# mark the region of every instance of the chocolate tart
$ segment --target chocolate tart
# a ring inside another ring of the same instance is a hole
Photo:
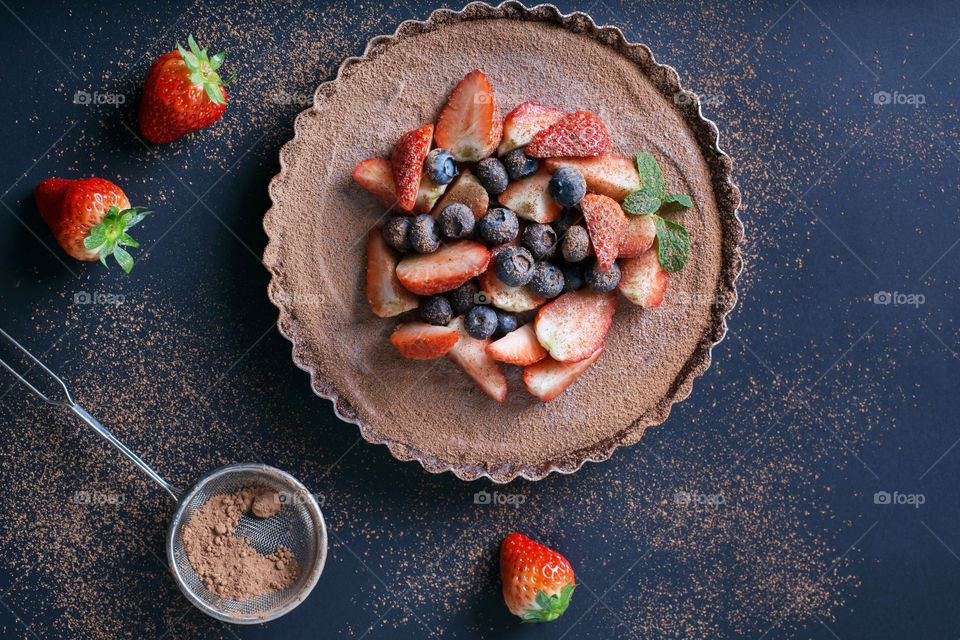
[[[527,8],[514,1],[496,7],[474,2],[459,12],[437,10],[425,21],[404,21],[393,35],[372,39],[362,56],[346,59],[334,79],[317,87],[313,106],[296,117],[294,138],[280,150],[281,171],[269,184],[272,205],[263,222],[269,241],[263,261],[273,275],[267,292],[279,311],[279,331],[293,343],[293,362],[309,373],[315,393],[332,401],[340,419],[357,425],[367,442],[385,444],[398,460],[417,460],[429,472],[451,471],[465,481],[485,477],[500,483],[519,477],[537,481],[552,472],[571,473],[588,461],[605,461],[618,446],[636,444],[648,427],[665,421],[673,403],[689,396],[694,379],[708,369],[712,347],[725,336],[725,316],[736,302],[735,281],[742,267],[738,246],[744,233],[737,212],[741,195],[731,180],[731,159],[719,149],[717,127],[701,115],[698,97],[682,88],[675,69],[656,62],[648,47],[626,41],[620,29],[597,26],[586,13],[561,14],[552,4]],[[692,233],[692,257],[684,269],[671,277],[662,306],[644,311],[621,297],[602,357],[557,399],[545,404],[525,391],[519,367],[506,367],[510,391],[503,404],[493,401],[447,358],[420,362],[403,359],[388,340],[398,320],[374,317],[365,298],[365,254],[367,231],[384,220],[384,211],[351,178],[352,167],[367,157],[388,157],[399,134],[435,120],[454,85],[470,70],[481,69],[490,79],[503,114],[528,99],[571,111],[582,109],[597,113],[609,127],[615,153],[628,156],[641,149],[655,153],[670,185],[692,196],[696,207],[674,216]]]

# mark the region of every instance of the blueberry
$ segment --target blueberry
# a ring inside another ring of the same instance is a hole
[[[466,331],[469,336],[479,340],[490,338],[494,333],[498,324],[498,320],[497,315],[491,307],[482,306],[475,306],[467,315],[465,321],[465,327]]]
[[[411,226],[410,218],[406,217],[395,217],[388,221],[382,230],[384,240],[393,248],[401,252],[406,252],[411,250],[411,246],[409,236],[409,230]]]
[[[421,214],[414,219],[410,228],[409,237],[412,248],[419,253],[434,253],[439,247],[439,243],[440,239],[436,222],[434,218],[427,214]]]
[[[549,183],[549,192],[554,201],[565,207],[572,207],[579,203],[586,193],[586,183],[582,174],[579,170],[569,167],[560,167],[553,175]]]
[[[496,310],[498,321],[497,330],[494,336],[501,337],[517,329],[518,327],[518,321],[515,315],[511,313],[499,310]]]
[[[538,262],[535,267],[533,276],[528,285],[531,292],[540,297],[550,299],[556,297],[563,291],[565,280],[562,272],[560,268],[548,262]]]
[[[574,225],[569,228],[563,238],[561,245],[561,251],[565,260],[572,262],[578,262],[585,259],[589,255],[590,249],[590,243],[588,231],[583,227],[578,225]]]
[[[533,256],[538,260],[542,260],[552,257],[555,252],[557,244],[557,235],[554,229],[548,224],[530,224],[525,228],[522,238],[522,245],[529,249]]]
[[[478,283],[475,279],[471,279],[459,287],[448,293],[454,315],[458,316],[467,314],[476,304],[476,297],[480,290]]]
[[[519,230],[519,222],[515,213],[505,208],[493,208],[488,210],[479,222],[479,231],[482,238],[491,245],[503,244],[512,241],[516,236]]]
[[[574,291],[580,289],[585,286],[584,271],[582,262],[567,262],[561,266],[564,276],[564,291]]]
[[[461,203],[451,203],[440,212],[439,219],[440,230],[444,236],[452,238],[462,238],[469,237],[473,232],[475,222],[475,218],[471,209],[467,206]]]
[[[523,149],[516,149],[503,157],[502,162],[510,179],[517,180],[533,173],[538,169],[540,160],[526,156]]]
[[[429,152],[426,158],[424,168],[430,180],[437,185],[442,185],[450,183],[459,173],[456,162],[451,154],[445,149],[438,148]]]
[[[582,215],[579,210],[571,208],[564,208],[561,213],[552,225],[557,234],[558,238],[562,238],[570,227],[580,222]]]
[[[501,162],[497,158],[491,157],[480,161],[476,167],[476,174],[481,184],[490,195],[498,195],[504,191],[507,187],[509,182],[506,170]]]
[[[615,263],[610,269],[605,272],[600,272],[597,260],[592,260],[585,270],[585,280],[587,285],[596,292],[604,293],[613,290],[619,282],[621,275],[619,266]]]
[[[509,286],[521,286],[528,283],[533,277],[536,262],[530,251],[523,247],[509,246],[499,251],[494,262],[494,270],[497,277],[505,284]]]
[[[427,323],[434,325],[445,325],[449,324],[453,317],[453,312],[451,304],[447,298],[442,295],[432,295],[421,298],[419,309],[419,313],[422,320]]]

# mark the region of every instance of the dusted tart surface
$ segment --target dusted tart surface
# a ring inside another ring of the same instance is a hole
[[[295,137],[281,152],[282,171],[270,185],[273,205],[264,222],[270,240],[264,259],[273,276],[269,294],[281,311],[280,330],[294,342],[294,361],[312,373],[314,390],[336,402],[339,416],[358,424],[367,441],[386,443],[400,459],[417,459],[430,471],[452,470],[466,480],[486,475],[503,482],[519,474],[536,480],[553,470],[573,471],[586,460],[606,459],[617,445],[636,443],[647,426],[663,422],[672,403],[688,395],[693,378],[709,366],[709,348],[724,335],[723,316],[735,301],[733,282],[741,265],[736,247],[742,233],[735,212],[740,195],[729,181],[729,159],[715,150],[715,129],[696,115],[696,102],[679,105],[670,97],[679,87],[673,70],[656,65],[645,47],[626,45],[617,30],[595,28],[583,15],[565,19],[553,10],[471,5],[461,14],[438,12],[426,23],[405,23],[396,36],[375,40],[363,59],[348,59],[336,80],[319,87],[314,107],[298,116]],[[389,157],[393,144],[402,133],[434,121],[455,84],[473,68],[489,76],[503,114],[528,99],[571,111],[583,109],[597,113],[608,126],[615,153],[630,156],[642,149],[655,154],[672,189],[692,195],[695,208],[670,216],[687,227],[693,239],[690,262],[671,278],[661,307],[644,311],[621,297],[603,356],[560,396],[545,405],[525,390],[519,367],[505,366],[511,390],[502,405],[490,399],[447,358],[422,362],[404,359],[388,340],[399,320],[374,317],[365,299],[365,255],[368,230],[386,219],[384,210],[350,176],[355,165],[366,157]]]

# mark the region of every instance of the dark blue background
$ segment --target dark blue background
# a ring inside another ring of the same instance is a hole
[[[11,637],[540,637],[545,638],[676,637],[945,638],[960,634],[958,383],[960,369],[957,73],[960,5],[950,2],[617,3],[558,3],[618,26],[678,70],[685,85],[707,96],[744,196],[746,267],[727,339],[714,351],[714,364],[663,426],[650,430],[641,443],[572,475],[496,489],[525,496],[520,508],[474,505],[473,492],[491,485],[428,475],[362,440],[313,394],[274,326],[277,311],[267,302],[261,222],[280,145],[291,136],[298,102],[371,38],[437,7],[429,4],[138,2],[65,4],[2,1],[0,39],[4,52],[0,129],[0,325],[20,337],[75,386],[77,398],[175,483],[186,484],[222,463],[256,459],[288,469],[323,496],[331,537],[330,557],[320,583],[307,602],[282,620],[254,629],[221,625],[192,610],[165,571],[161,542],[172,505],[74,422],[2,383],[3,444],[0,448],[0,630]],[[44,177],[94,174],[120,183],[132,200],[157,212],[140,226],[134,274],[73,262],[60,251],[36,213],[31,191]],[[229,50],[227,67],[241,69],[225,117],[210,129],[165,146],[145,146],[136,135],[137,92],[150,62],[191,32],[212,48]],[[500,603],[495,559],[498,540],[515,528],[557,547],[574,563],[580,585],[567,615],[550,625],[519,627]],[[82,506],[70,501],[76,490],[124,494],[123,505]],[[121,107],[73,104],[76,91],[121,93]],[[874,504],[877,491],[924,495],[922,506]],[[677,505],[677,491],[724,496],[720,507]],[[921,304],[874,304],[878,291],[923,296]],[[74,300],[79,292],[111,294],[119,305],[82,305]],[[877,92],[898,93],[919,104],[884,104]]]

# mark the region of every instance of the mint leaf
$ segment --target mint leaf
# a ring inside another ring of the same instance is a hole
[[[661,205],[661,201],[659,197],[648,188],[643,188],[629,194],[622,204],[622,208],[628,213],[634,215],[651,215],[655,213]]]
[[[653,155],[647,152],[638,152],[636,156],[636,164],[643,188],[651,190],[654,195],[661,197],[666,193],[667,185],[656,159]]]
[[[670,194],[662,197],[663,204],[676,203],[686,208],[690,208],[694,205],[689,195],[683,194]]]
[[[661,265],[668,273],[675,273],[681,270],[689,259],[690,251],[690,239],[689,234],[683,226],[677,223],[657,217],[656,226],[656,233],[658,241],[658,257]]]

